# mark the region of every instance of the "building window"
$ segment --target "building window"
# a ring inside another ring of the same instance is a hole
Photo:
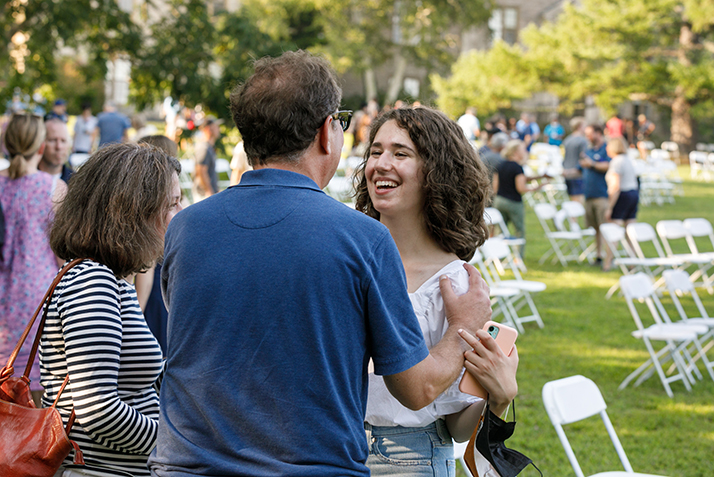
[[[489,21],[488,25],[492,33],[492,42],[498,40],[502,40],[509,44],[513,44],[517,41],[518,31],[518,11],[516,8],[508,7],[497,8],[492,11],[492,15]]]

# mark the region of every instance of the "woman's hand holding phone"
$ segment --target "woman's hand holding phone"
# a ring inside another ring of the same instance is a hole
[[[487,393],[493,412],[500,416],[515,397],[518,390],[516,375],[518,364],[518,354],[515,344],[512,345],[510,356],[506,354],[486,330],[478,330],[475,336],[462,329],[459,334],[469,345],[473,349],[465,352],[465,363],[466,373],[462,382],[462,391],[477,395],[481,394],[470,392],[468,388],[464,389],[464,385],[474,382]]]

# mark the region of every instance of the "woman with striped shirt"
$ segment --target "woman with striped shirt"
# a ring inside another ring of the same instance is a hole
[[[70,379],[57,407],[66,423],[73,409],[77,417],[70,436],[82,449],[87,466],[70,469],[71,455],[56,476],[151,476],[145,463],[156,442],[159,411],[159,402],[156,384],[163,366],[161,349],[144,320],[131,279],[134,274],[153,265],[163,251],[163,238],[168,222],[181,209],[178,176],[180,169],[179,161],[156,148],[145,145],[116,144],[104,147],[94,154],[73,177],[64,200],[57,211],[50,235],[50,245],[57,256],[63,259],[88,258],[66,273],[53,294],[40,346],[41,382],[45,389],[42,405],[51,406],[66,374]]]

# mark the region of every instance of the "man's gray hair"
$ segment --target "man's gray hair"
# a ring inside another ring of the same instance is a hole
[[[491,148],[499,151],[505,147],[510,138],[505,132],[500,132],[493,135],[491,139]]]

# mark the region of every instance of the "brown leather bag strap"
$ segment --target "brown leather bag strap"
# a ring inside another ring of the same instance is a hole
[[[60,397],[69,381],[69,375],[68,373],[63,382],[51,407],[55,409],[59,401]],[[69,435],[76,419],[76,414],[73,408],[70,415],[65,429],[67,435]]]
[[[25,371],[23,375],[29,380],[30,373],[35,360],[46,318],[49,310],[51,298],[57,285],[67,272],[68,271],[75,266],[86,259],[79,258],[73,260],[64,267],[57,275],[53,281],[47,293],[47,297],[43,302],[45,303],[43,315],[36,334]],[[28,326],[26,333],[28,334],[35,319],[39,311],[39,307]],[[24,343],[24,336],[22,340]]]
[[[44,309],[43,315],[35,337],[23,378],[29,382],[29,377],[36,355],[49,307],[49,302],[54,291],[57,285],[67,271],[85,259],[74,259],[64,267],[56,276],[33,315],[15,348],[9,357],[7,363],[0,374],[0,384],[14,374],[14,370],[13,365],[24,343],[31,331],[33,325],[40,312]]]

